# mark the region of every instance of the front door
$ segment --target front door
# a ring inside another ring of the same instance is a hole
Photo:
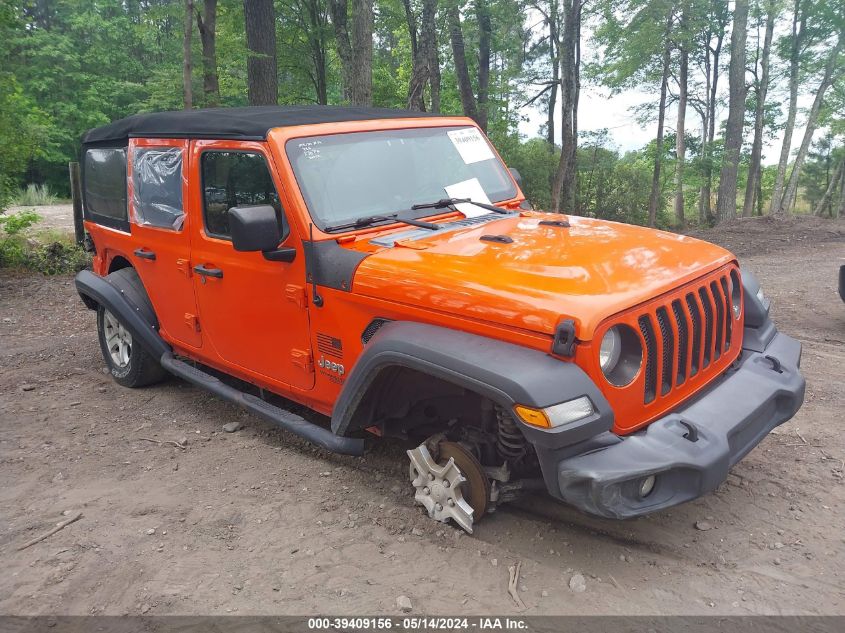
[[[132,237],[136,248],[129,255],[149,295],[158,319],[163,337],[179,345],[195,348],[201,348],[202,338],[197,321],[197,309],[189,264],[191,219],[199,216],[185,204],[189,200],[187,179],[183,173],[188,164],[188,140],[130,139],[128,193]]]
[[[300,237],[287,220],[284,209],[285,193],[277,179],[272,159],[261,142],[192,141],[191,157],[192,183],[196,188],[191,197],[199,201],[202,221],[195,223],[191,236],[192,246],[191,260],[195,292],[198,300],[201,326],[206,342],[225,364],[234,365],[247,372],[301,389],[311,389],[314,383],[313,364],[309,342],[309,323],[305,293],[305,261]],[[283,235],[282,246],[295,248],[298,252],[292,263],[269,261],[259,252],[238,252],[233,249],[228,222],[228,211],[231,207],[268,204],[276,208]]]

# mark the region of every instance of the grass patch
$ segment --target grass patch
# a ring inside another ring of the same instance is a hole
[[[24,189],[19,190],[17,194],[12,197],[11,204],[14,206],[46,206],[54,204],[58,201],[58,196],[51,192],[49,188],[46,184],[30,184]]]
[[[48,275],[75,273],[87,267],[90,263],[90,255],[76,244],[73,236],[52,229],[30,230],[41,218],[35,213],[28,210],[17,213],[0,216],[0,267],[31,270]]]

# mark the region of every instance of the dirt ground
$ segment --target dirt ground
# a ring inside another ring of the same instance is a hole
[[[845,614],[845,508],[843,418],[845,407],[845,306],[836,294],[836,269],[845,259],[845,221],[808,220],[782,223],[757,220],[736,223],[704,236],[731,247],[757,275],[773,302],[777,326],[804,343],[803,367],[808,383],[805,405],[795,418],[772,433],[735,470],[716,493],[670,511],[627,522],[596,520],[540,496],[501,510],[478,524],[474,537],[429,520],[413,504],[402,447],[384,442],[362,459],[329,455],[176,379],[142,391],[119,388],[106,373],[96,339],[94,314],[83,309],[69,277],[52,278],[0,271],[0,614],[354,614],[397,613],[397,596],[409,596],[416,614]],[[82,511],[83,518],[26,550],[16,547],[50,529],[68,511]],[[527,608],[521,612],[507,594],[508,566],[521,561],[520,594]],[[572,576],[581,574],[587,583],[584,592],[569,589]],[[232,420],[244,423],[240,432],[224,433],[221,427]],[[187,437],[186,451],[166,443]]]
[[[23,211],[31,211],[37,213],[41,219],[36,228],[43,229],[54,229],[73,233],[74,228],[73,221],[73,207],[69,204],[55,204],[57,205],[41,206],[11,207],[8,213],[15,213]]]

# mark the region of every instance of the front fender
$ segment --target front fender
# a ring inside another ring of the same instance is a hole
[[[381,371],[393,367],[410,368],[476,392],[508,410],[517,404],[538,408],[544,408],[584,395],[590,398],[596,410],[595,414],[581,421],[552,430],[545,430],[522,424],[523,431],[528,439],[536,444],[566,445],[608,430],[613,426],[613,412],[601,392],[583,370],[573,363],[559,360],[546,353],[474,334],[416,322],[394,321],[383,325],[365,348],[346,381],[332,412],[332,430],[340,436],[358,430],[350,424],[363,398]]]

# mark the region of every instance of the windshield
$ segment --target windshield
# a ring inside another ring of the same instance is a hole
[[[431,210],[411,211],[412,205],[434,201],[445,197],[456,185],[480,187],[490,202],[498,202],[516,197],[516,190],[510,175],[481,133],[475,127],[438,127],[350,133],[291,139],[286,144],[286,151],[307,206],[317,226],[322,229],[369,216],[397,213],[402,217],[420,217],[433,214]]]

